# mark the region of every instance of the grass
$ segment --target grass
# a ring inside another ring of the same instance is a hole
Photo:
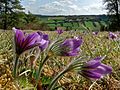
[[[70,23],[64,23],[63,26],[66,27],[67,26],[71,27],[73,25]]]
[[[98,56],[104,56],[106,55],[105,59],[102,62],[108,65],[112,66],[113,70],[111,74],[106,76],[103,78],[95,82],[92,88],[92,90],[118,90],[120,89],[119,84],[120,86],[120,46],[118,46],[118,42],[120,45],[120,43],[118,40],[117,42],[113,40],[108,39],[108,32],[98,32],[100,33],[96,36],[92,36],[94,35],[90,32],[85,34],[78,31],[74,32],[65,32],[59,37],[64,37],[69,36],[67,37],[76,36],[82,36],[84,42],[81,48],[81,52],[80,55],[82,55],[86,56],[86,60],[88,60],[94,58]],[[58,81],[56,86],[59,87],[59,90],[88,90],[90,86],[91,86],[93,82],[81,76],[74,70],[67,73]],[[43,86],[44,88],[50,83],[51,79],[52,78],[59,72],[71,61],[72,57],[66,57],[54,56],[53,58],[49,59],[49,61],[44,65],[44,69],[42,73],[41,82],[43,82]],[[0,35],[0,63],[4,63],[9,66],[12,71],[13,53],[13,34],[11,31],[3,32],[1,30]],[[28,81],[26,81],[26,78],[22,76],[19,81],[18,80],[21,89],[26,88],[33,87],[33,85]],[[49,34],[50,38],[50,40],[54,40],[57,36],[56,32],[54,31],[47,31],[43,33]],[[25,57],[24,58],[24,55],[20,57],[21,62],[23,62]],[[86,23],[87,25],[93,27],[92,24],[93,23],[87,22]],[[32,30],[30,31],[26,31],[29,32],[33,32]],[[57,88],[56,90],[58,90]],[[119,36],[120,38],[120,35]]]

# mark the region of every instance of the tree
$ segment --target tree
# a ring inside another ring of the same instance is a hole
[[[5,30],[10,29],[13,27],[19,28],[22,29],[36,29],[49,30],[49,27],[45,24],[41,22],[39,17],[36,16],[29,12],[28,13],[27,15],[23,10],[24,10],[20,4],[20,0],[0,0],[0,28]]]
[[[120,26],[120,0],[104,0],[104,3],[106,5],[106,8],[108,10],[108,14],[110,15],[110,21],[111,21],[110,27],[112,27],[112,28],[116,26],[116,27],[119,27]],[[115,25],[115,26],[114,25]]]
[[[16,22],[16,17],[17,19],[20,17],[17,17],[19,13],[20,11],[21,13],[23,9],[21,5],[20,6],[20,1],[18,0],[0,0],[0,14],[2,23],[1,21],[1,23],[3,27],[1,27],[5,30],[6,30],[11,22],[12,19],[12,24],[15,19]],[[14,18],[13,17],[14,15]]]

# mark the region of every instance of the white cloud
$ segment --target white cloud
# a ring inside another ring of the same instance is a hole
[[[27,1],[33,2],[37,1],[35,0],[29,0]]]
[[[49,3],[45,5],[40,6],[39,9],[39,13],[48,14],[59,15],[66,14],[70,14],[74,13],[75,10],[69,7],[73,7],[71,6],[76,7],[74,6],[78,7],[72,2],[78,1],[76,0],[55,0],[57,1],[53,1],[52,3]]]
[[[92,0],[90,4],[90,0],[88,5],[84,5],[84,6],[80,4],[79,5],[80,0],[56,0],[49,3],[47,3],[43,5],[36,5],[36,3],[34,3],[38,0],[28,0],[31,2],[27,3],[29,4],[25,6],[26,10],[28,11],[28,10],[35,14],[41,14],[45,15],[43,14],[50,15],[64,15],[62,14],[67,15],[79,15],[88,14],[86,15],[91,14],[103,14],[107,12],[104,10],[103,9],[102,0],[93,0],[93,3]]]
[[[85,6],[81,8],[87,12],[85,13],[92,14],[105,14],[106,12],[105,8],[104,10],[102,4],[101,3],[95,4],[95,3],[87,6]]]

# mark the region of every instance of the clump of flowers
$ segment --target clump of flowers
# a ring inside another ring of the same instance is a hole
[[[34,77],[36,85],[35,87],[37,86],[41,76],[41,73],[43,69],[43,67],[47,60],[48,60],[54,56],[65,56],[69,57],[72,56],[72,57],[76,56],[80,56],[80,48],[83,42],[83,39],[80,37],[75,37],[75,36],[71,38],[65,37],[67,38],[59,38],[59,37],[53,41],[52,42],[49,40],[49,36],[46,34],[41,33],[43,32],[36,32],[31,34],[27,34],[20,30],[14,28],[15,36],[14,38],[15,42],[15,49],[16,57],[14,63],[13,74],[16,79],[17,74],[17,70],[18,60],[19,56],[24,52],[33,48],[37,47],[42,53],[38,53],[38,55],[41,57],[39,58],[36,59],[40,59],[38,62],[39,63],[37,69],[32,68],[31,70],[33,70],[30,75],[33,75],[32,78]],[[111,67],[106,65],[100,62],[104,58],[98,57],[96,58],[87,62],[84,62],[83,64],[84,59],[82,56],[80,58],[76,57],[60,72],[53,78],[49,85],[48,90],[53,90],[56,83],[59,78],[67,72],[71,71],[71,70],[75,69],[79,70],[79,74],[87,78],[92,79],[99,79],[103,77],[105,75],[111,73],[112,69]],[[35,60],[36,58],[36,56],[29,57],[32,61],[31,65],[33,65],[34,58]],[[57,30],[59,36],[62,33],[64,33],[60,30]],[[113,38],[113,36],[110,37]],[[35,50],[34,48],[33,52]]]

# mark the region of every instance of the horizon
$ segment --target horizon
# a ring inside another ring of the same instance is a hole
[[[38,14],[34,14],[32,15],[44,16],[103,16],[103,15],[107,16],[107,14],[103,14],[93,15],[94,14],[88,15],[46,15]]]
[[[79,0],[29,0],[25,1],[27,0],[22,0],[21,2],[22,6],[26,9],[24,10],[27,14],[29,11],[33,14],[41,15],[56,16],[62,15],[66,16],[70,15],[74,16],[72,15],[100,15],[107,14],[107,10],[105,10],[105,5],[103,5],[103,0],[83,0],[85,1]]]

